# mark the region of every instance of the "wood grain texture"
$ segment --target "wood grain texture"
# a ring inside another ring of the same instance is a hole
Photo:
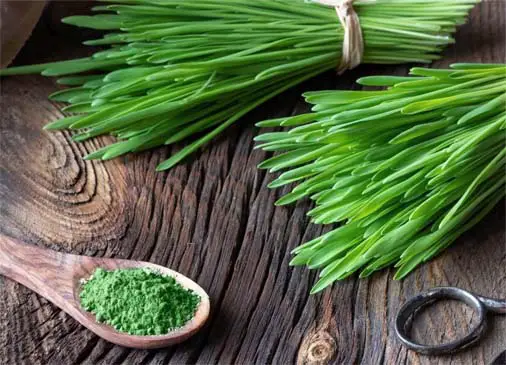
[[[504,203],[441,255],[400,282],[393,280],[393,270],[385,270],[364,281],[354,276],[315,296],[308,295],[316,274],[305,269],[288,267],[290,249],[330,228],[309,225],[305,213],[310,205],[305,201],[291,207],[274,207],[273,203],[283,192],[267,190],[266,185],[273,177],[254,167],[267,156],[263,151],[253,150],[253,137],[259,132],[252,125],[254,121],[308,111],[299,94],[309,89],[360,88],[353,82],[358,77],[373,74],[406,74],[409,66],[362,66],[339,77],[327,73],[288,92],[259,108],[192,159],[166,173],[154,173],[155,166],[170,154],[170,149],[159,149],[102,163],[83,161],[80,156],[106,143],[104,138],[78,144],[71,142],[69,132],[48,133],[41,130],[42,125],[59,117],[58,105],[47,101],[46,96],[57,88],[53,80],[35,76],[13,77],[1,80],[0,231],[36,244],[67,252],[150,261],[178,271],[196,281],[209,293],[213,306],[209,323],[197,336],[179,346],[157,351],[134,351],[110,344],[99,339],[49,303],[27,289],[6,279],[0,279],[0,329],[0,360],[4,364],[254,364],[324,364],[487,364],[506,347],[506,317],[494,317],[486,338],[478,346],[456,355],[436,358],[417,355],[402,348],[394,337],[393,320],[400,305],[414,294],[437,285],[454,285],[488,296],[506,298],[506,256]],[[433,67],[443,67],[453,62],[506,62],[506,3],[502,0],[492,0],[478,5],[472,13],[470,22],[459,30],[456,42]],[[17,59],[18,64],[47,61],[87,53],[78,43],[89,36],[59,23],[58,19],[66,13],[65,3],[55,3],[48,8],[28,44]],[[416,336],[432,341],[451,338],[466,329],[473,317],[468,308],[443,302],[438,311],[429,310],[421,314]]]

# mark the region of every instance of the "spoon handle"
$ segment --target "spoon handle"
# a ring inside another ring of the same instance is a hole
[[[64,308],[69,304],[68,299],[73,298],[72,271],[77,256],[75,256],[37,247],[32,245],[28,245],[16,239],[0,235],[0,273],[12,279],[29,288],[52,301],[58,306]]]

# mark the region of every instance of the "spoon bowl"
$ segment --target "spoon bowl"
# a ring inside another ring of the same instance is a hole
[[[108,341],[126,347],[142,349],[153,349],[165,347],[179,343],[194,335],[204,324],[208,317],[210,309],[210,302],[207,293],[196,283],[182,274],[159,265],[146,262],[119,259],[97,258],[62,253],[25,244],[15,239],[0,235],[0,273],[28,287],[52,302],[94,333]],[[109,325],[97,322],[93,314],[81,308],[79,296],[83,280],[88,280],[98,267],[107,270],[134,268],[145,268],[172,277],[184,288],[191,290],[201,298],[199,305],[193,318],[182,327],[174,330],[164,335],[148,336],[140,336],[119,332]]]

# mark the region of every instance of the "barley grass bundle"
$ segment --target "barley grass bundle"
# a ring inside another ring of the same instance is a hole
[[[47,125],[47,129],[75,129],[80,132],[73,137],[77,142],[103,134],[115,135],[117,142],[88,155],[89,159],[108,159],[161,145],[169,145],[193,136],[195,141],[158,166],[159,171],[169,168],[213,138],[248,112],[270,98],[314,75],[336,68],[341,60],[344,29],[332,8],[299,0],[116,0],[112,3],[93,7],[99,14],[92,16],[74,16],[63,19],[66,24],[109,31],[102,39],[88,41],[84,44],[108,47],[87,58],[1,70],[0,75],[32,73],[59,77],[58,83],[72,87],[52,94],[50,99],[70,103],[62,110],[74,114]],[[465,19],[469,10],[478,0],[363,0],[354,2],[354,8],[359,17],[364,41],[363,62],[387,64],[410,62],[428,63],[437,58],[442,48],[453,41],[451,34]]]
[[[360,269],[362,278],[393,263],[397,267],[396,278],[402,278],[419,265],[445,249],[461,234],[481,220],[505,194],[506,169],[506,64],[453,64],[450,69],[412,68],[410,77],[376,76],[360,78],[357,83],[369,86],[388,86],[384,91],[326,91],[305,93],[307,102],[314,104],[312,113],[258,123],[263,127],[291,127],[288,131],[266,133],[256,138],[263,150],[284,152],[263,162],[260,167],[275,171],[286,170],[269,185],[273,188],[296,182],[295,188],[277,202],[280,206],[308,196],[317,206],[308,213],[314,223],[325,224],[341,222],[341,226],[295,249],[291,265],[306,265],[312,269],[321,269],[319,281],[311,292],[316,292]]]

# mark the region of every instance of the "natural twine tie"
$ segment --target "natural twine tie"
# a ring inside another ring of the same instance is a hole
[[[354,0],[313,0],[312,2],[318,3],[325,6],[334,7],[341,23],[344,29],[344,35],[341,61],[337,70],[339,75],[346,71],[354,68],[362,62],[364,50],[364,43],[359,18],[353,7]]]

